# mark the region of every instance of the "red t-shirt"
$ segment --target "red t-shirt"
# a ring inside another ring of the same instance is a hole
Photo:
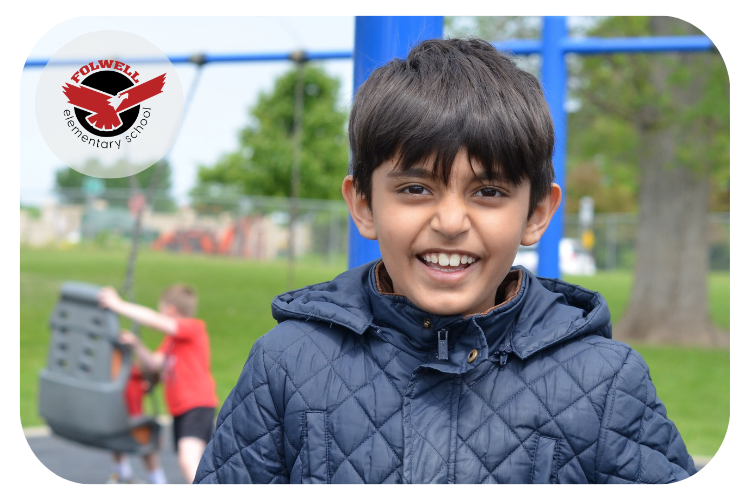
[[[178,416],[196,407],[216,407],[218,403],[214,381],[210,371],[210,352],[208,335],[203,321],[193,318],[177,318],[177,329],[175,335],[166,335],[157,351],[165,354],[165,362],[162,379],[165,389],[165,394],[170,413],[174,416]]]

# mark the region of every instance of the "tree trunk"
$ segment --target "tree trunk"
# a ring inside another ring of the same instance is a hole
[[[697,101],[704,90],[706,83],[698,68],[689,82],[679,85],[671,83],[670,69],[682,64],[701,63],[697,54],[668,55],[673,65],[654,57],[649,76],[650,84],[658,91],[670,96],[671,106],[648,106],[640,110],[637,125],[640,143],[639,165],[641,173],[639,198],[640,208],[637,235],[634,286],[627,310],[615,329],[615,339],[648,343],[728,346],[728,333],[718,331],[712,324],[708,311],[707,288],[709,253],[707,233],[710,186],[709,167],[697,168],[679,160],[678,150],[684,141],[707,141],[699,132],[691,129],[690,124],[674,118],[682,109]],[[672,34],[675,22],[685,24],[673,18],[654,17],[651,22],[656,36]]]

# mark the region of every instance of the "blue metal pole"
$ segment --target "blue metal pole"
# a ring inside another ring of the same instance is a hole
[[[195,57],[200,55],[202,64],[213,63],[235,63],[288,61],[293,60],[291,52],[280,52],[276,53],[236,53],[181,55],[167,55],[172,64],[182,64],[195,63]],[[332,51],[318,51],[306,52],[307,60],[351,59],[352,55],[351,51],[344,50]],[[24,68],[43,67],[49,63],[49,59],[29,59],[24,63]],[[88,63],[88,60],[70,60],[53,61],[53,65],[62,65],[79,66]],[[152,63],[162,63],[163,60],[156,58],[137,58],[128,60],[129,63],[147,64]]]
[[[357,16],[355,22],[354,69],[354,94],[369,76],[372,71],[395,58],[404,59],[411,48],[426,39],[443,38],[443,16],[416,16],[412,17],[402,16]],[[361,236],[350,216],[349,223],[349,240],[348,263],[349,269],[381,257],[377,241],[368,240]]]
[[[563,235],[563,231],[565,199],[565,165],[567,137],[565,104],[567,73],[565,63],[565,54],[562,43],[567,34],[566,17],[549,16],[544,18],[542,33],[542,61],[541,80],[552,117],[555,131],[555,147],[553,155],[553,160],[555,172],[555,182],[560,185],[563,195],[560,206],[551,221],[538,246],[539,262],[537,274],[544,277],[553,278],[559,278],[559,242]]]
[[[596,37],[578,38],[566,38],[562,42],[564,52],[583,54],[624,53],[642,53],[676,51],[682,52],[693,51],[704,51],[714,49],[714,45],[708,37],[700,35],[693,36],[632,37],[624,38],[600,38]]]
[[[713,50],[714,46],[708,37],[700,35],[688,36],[610,38],[564,38],[560,41],[564,52],[586,55],[619,52],[631,52],[698,51]],[[283,61],[292,59],[292,53],[281,52],[277,53],[245,53],[201,54],[202,63],[238,63]],[[542,53],[542,44],[540,40],[524,40],[508,40],[492,43],[498,50],[509,51],[519,56]],[[340,50],[306,52],[307,60],[348,59],[352,57],[351,51]],[[195,55],[167,55],[168,59],[174,64],[188,64],[195,63]],[[49,63],[49,59],[27,59],[23,68],[42,68]],[[89,60],[64,60],[52,62],[56,65],[80,66],[89,62]],[[135,63],[162,63],[161,59],[142,58],[128,61]]]

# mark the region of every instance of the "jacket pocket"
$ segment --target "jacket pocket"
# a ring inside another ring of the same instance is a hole
[[[304,413],[303,431],[304,435],[303,454],[305,458],[302,464],[303,474],[302,483],[330,483],[329,470],[329,450],[330,438],[327,425],[328,416],[326,412],[320,411],[309,411]]]
[[[558,441],[557,439],[544,436],[539,436],[533,461],[531,479],[531,484],[543,484],[556,483],[557,465],[557,454]]]

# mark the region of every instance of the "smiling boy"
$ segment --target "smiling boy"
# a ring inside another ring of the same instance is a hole
[[[341,190],[355,224],[364,237],[378,240],[382,259],[339,274],[334,280],[280,295],[273,301],[272,312],[279,325],[255,342],[238,382],[218,414],[217,429],[201,460],[195,482],[390,483],[538,483],[673,482],[696,472],[683,442],[656,394],[643,359],[627,345],[613,341],[607,304],[599,294],[556,280],[537,278],[523,268],[511,268],[517,247],[538,242],[560,202],[560,187],[554,184],[551,157],[555,134],[539,82],[481,40],[429,40],[412,49],[406,60],[395,60],[373,72],[357,93],[349,121],[352,175],[346,177]]]
[[[457,152],[451,167],[447,185],[423,165],[402,169],[394,158],[387,161],[373,171],[371,202],[356,193],[353,176],[347,176],[342,188],[357,228],[364,237],[379,241],[382,257],[389,276],[399,276],[393,283],[393,293],[405,296],[420,309],[439,311],[444,315],[465,315],[481,313],[495,306],[495,291],[512,264],[519,244],[530,245],[538,241],[560,201],[560,187],[550,182],[547,195],[529,214],[530,184],[526,178],[516,185],[499,177],[503,172],[495,172],[495,181],[478,165],[474,168],[464,147]]]

